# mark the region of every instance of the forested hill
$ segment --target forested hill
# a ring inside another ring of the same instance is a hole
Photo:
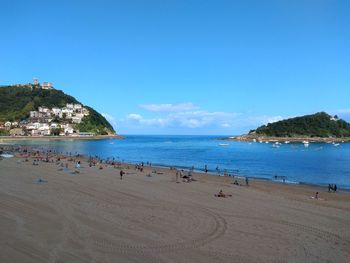
[[[20,121],[25,120],[29,117],[30,111],[36,111],[39,107],[43,107],[51,108],[55,107],[62,108],[68,103],[82,104],[73,97],[66,94],[62,90],[52,89],[48,90],[40,88],[39,84],[37,86],[30,84],[31,85],[11,86],[0,86],[0,122],[11,121]],[[89,110],[89,115],[84,117],[80,124],[76,124],[76,128],[83,132],[93,132],[97,134],[114,134],[115,132],[111,124],[99,113],[92,108],[87,106],[83,106]]]
[[[274,137],[296,137],[300,136],[311,137],[334,137],[338,138],[343,137],[350,137],[350,124],[336,116],[333,117],[328,114],[324,112],[320,112],[315,114],[310,115],[306,115],[301,117],[292,118],[261,126],[255,130],[250,131],[250,135],[254,134],[258,135],[262,135]]]

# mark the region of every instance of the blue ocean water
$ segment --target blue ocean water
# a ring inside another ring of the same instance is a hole
[[[272,144],[224,141],[214,140],[219,136],[152,136],[130,135],[124,139],[86,140],[46,141],[27,141],[26,144],[34,144],[51,148],[64,153],[79,153],[89,155],[96,155],[106,158],[114,158],[121,161],[134,163],[141,162],[150,162],[154,165],[167,166],[174,166],[188,168],[194,166],[196,170],[204,170],[204,165],[208,166],[209,171],[216,173],[216,166],[222,172],[226,169],[229,174],[274,180],[276,176],[285,176],[288,182],[324,185],[335,183],[340,187],[350,189],[350,143],[342,143],[336,147],[332,144],[322,143],[311,143],[307,148],[301,143],[282,144],[279,148],[273,148]]]

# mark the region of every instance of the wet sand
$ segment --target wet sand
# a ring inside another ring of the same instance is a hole
[[[0,163],[0,262],[349,262],[350,254],[350,195],[339,193],[328,193],[326,189],[299,185],[295,186],[256,181],[250,181],[250,187],[240,180],[242,186],[232,185],[232,178],[218,177],[202,174],[193,174],[194,182],[186,183],[180,177],[177,184],[175,170],[145,167],[142,172],[127,164],[116,166],[102,164],[102,171],[99,165],[90,167],[86,159],[81,158],[81,167],[75,175],[74,162],[68,162],[66,158],[61,159],[60,163],[68,163],[68,170],[57,164],[39,161],[37,166],[32,164],[33,157],[26,162],[24,157],[4,158]],[[232,197],[222,198],[213,196],[221,190]],[[321,199],[317,200],[311,198],[317,190]],[[119,174],[120,168],[126,172],[121,181]]]

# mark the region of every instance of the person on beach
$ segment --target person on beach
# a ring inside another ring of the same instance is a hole
[[[249,186],[249,181],[248,177],[245,177],[246,186]]]
[[[221,197],[225,198],[228,197],[232,197],[232,195],[230,194],[224,194],[222,190],[223,189],[221,189],[218,194],[214,195],[217,197]]]
[[[315,195],[315,197],[313,198],[318,199],[318,194],[320,193],[316,192]]]
[[[123,176],[125,173],[122,169],[120,172],[120,180],[122,180]]]
[[[208,171],[208,167],[209,166],[205,165],[205,173],[209,172]]]

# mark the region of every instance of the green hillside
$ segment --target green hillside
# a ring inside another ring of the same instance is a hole
[[[53,89],[47,90],[41,89],[38,85],[33,88],[30,87],[34,85],[25,85],[20,87],[12,86],[4,86],[0,87],[0,122],[11,121],[19,121],[27,119],[30,111],[38,110],[38,106],[44,106],[49,108],[56,107],[62,108],[68,103],[77,103],[82,104],[73,97],[66,94],[60,90]],[[76,125],[76,128],[83,132],[94,132],[98,134],[115,133],[114,129],[108,121],[100,114],[92,108],[85,106],[90,112],[89,116],[84,117],[81,123]]]
[[[295,137],[299,136],[312,137],[350,137],[350,124],[342,120],[337,118],[337,116],[333,117],[324,112],[320,112],[312,115],[308,115],[300,117],[292,118],[261,126],[255,130],[251,130],[249,134],[253,134],[269,136],[276,137]]]

